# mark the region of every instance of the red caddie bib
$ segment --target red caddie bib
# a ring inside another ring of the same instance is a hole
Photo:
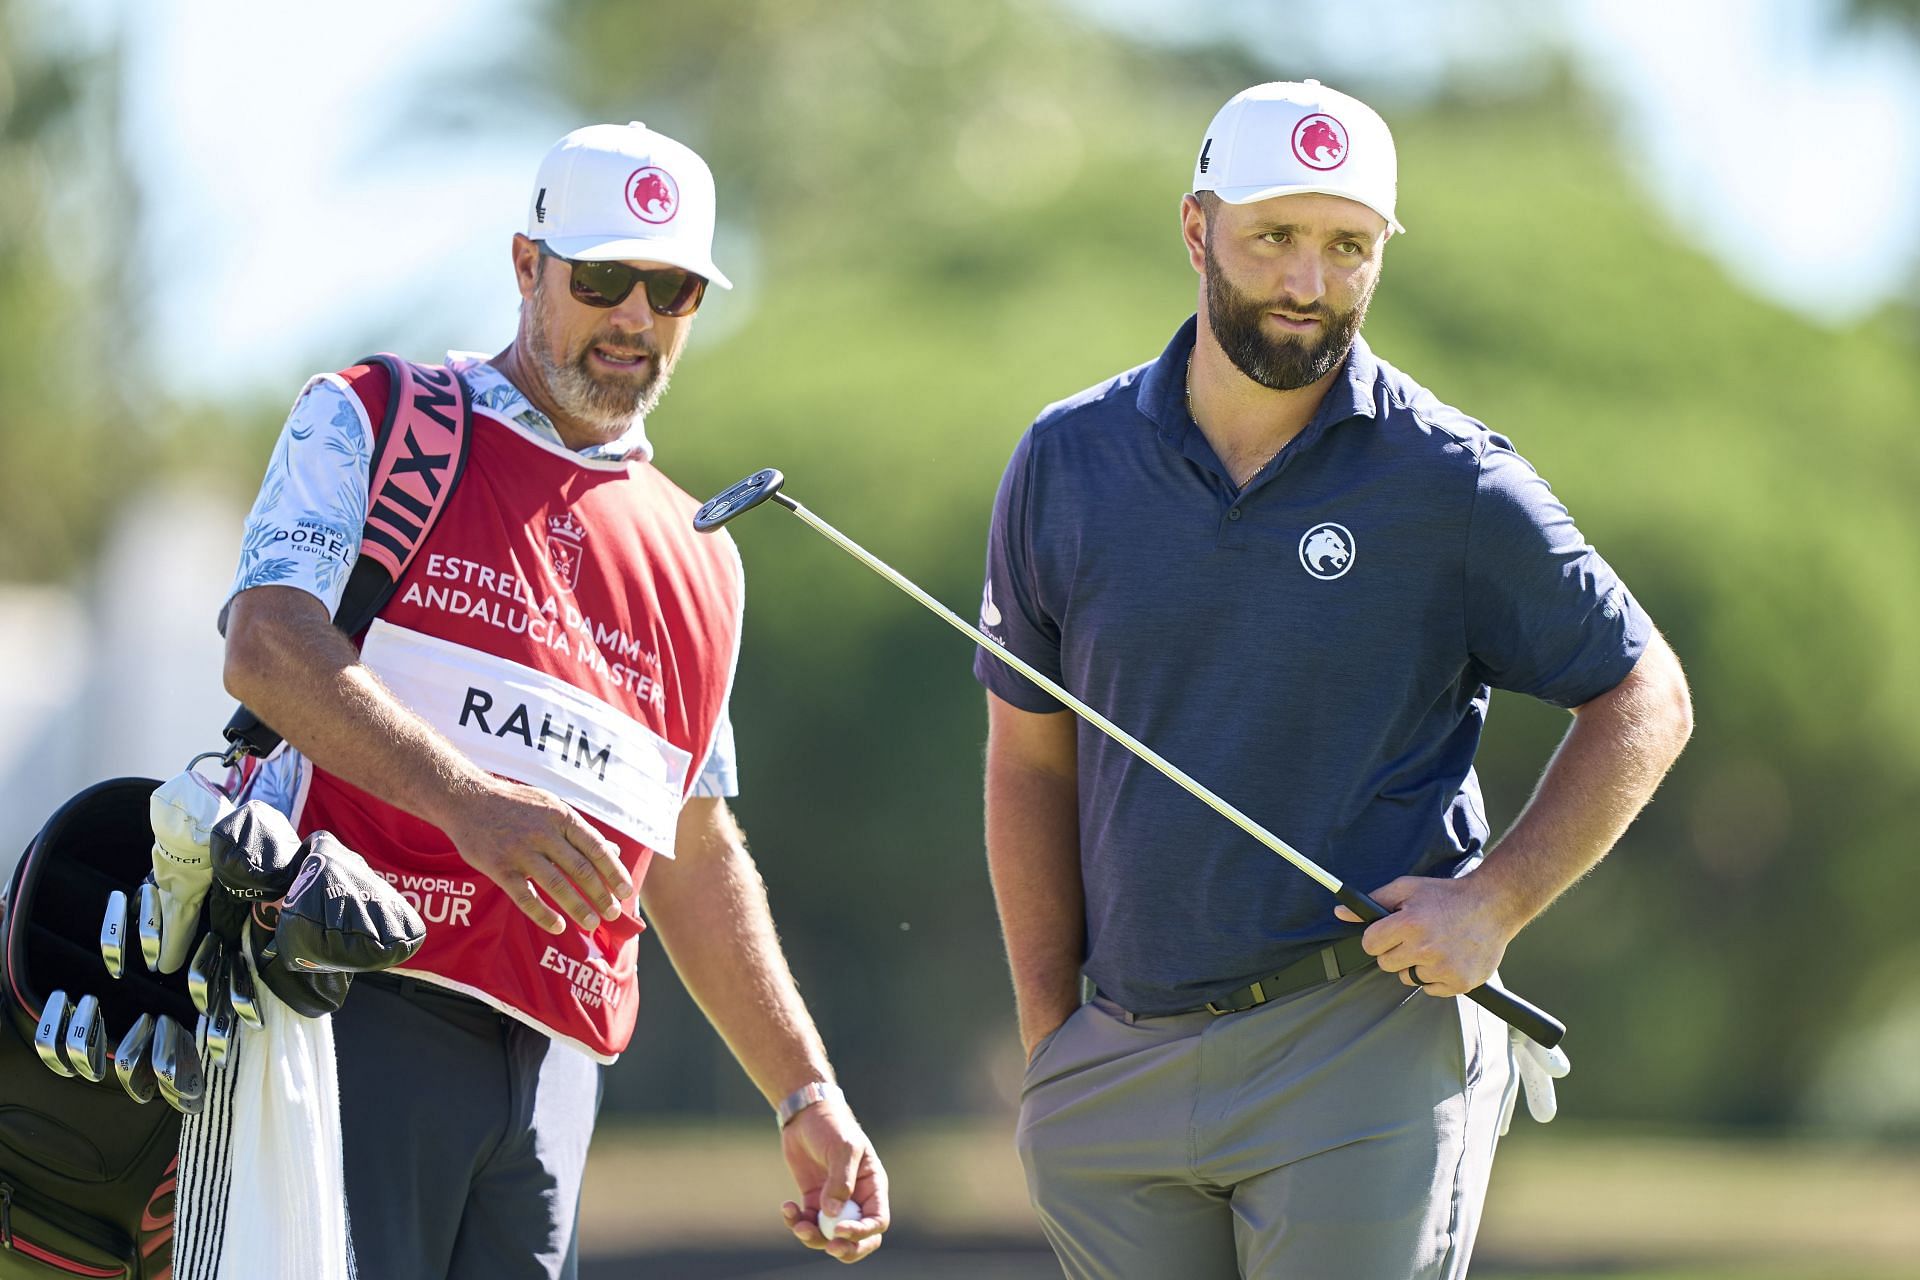
[[[654,855],[671,856],[679,811],[712,749],[735,669],[743,599],[742,567],[731,540],[692,529],[697,502],[645,461],[596,462],[529,436],[476,405],[467,468],[440,518],[361,642],[362,661],[408,706],[484,770],[555,793],[615,842],[637,885]],[[627,1046],[636,1017],[638,916],[556,936],[538,929],[494,883],[468,866],[443,832],[314,766],[293,815],[301,835],[324,828],[361,853],[418,908],[429,926],[426,943],[401,971],[469,994],[607,1062]],[[388,390],[385,372],[358,365],[342,374],[373,422],[379,421]]]

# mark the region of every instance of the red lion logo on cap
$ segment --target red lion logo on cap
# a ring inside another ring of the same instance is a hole
[[[648,223],[661,224],[672,219],[678,207],[677,185],[669,174],[657,167],[648,166],[632,173],[626,183],[626,202],[635,216]]]
[[[1306,116],[1296,127],[1292,136],[1292,147],[1295,155],[1304,165],[1317,170],[1328,170],[1338,167],[1347,157],[1348,139],[1346,129],[1333,117],[1323,114]]]

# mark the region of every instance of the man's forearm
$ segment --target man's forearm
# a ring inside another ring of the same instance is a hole
[[[333,627],[319,600],[297,589],[267,586],[237,596],[229,616],[229,642],[225,674],[228,690],[308,757],[346,781],[426,821],[446,826],[447,809],[463,795],[483,786],[486,776],[415,714],[397,700],[361,661],[350,640]]]
[[[1686,683],[1674,655],[1657,634],[1632,674],[1615,689],[1581,708],[1523,812],[1471,877],[1496,892],[1516,932],[1603,858],[1649,800],[1691,734],[1692,712]]]
[[[825,1048],[799,993],[778,941],[762,880],[726,807],[713,800],[690,800],[676,842],[677,858],[655,860],[642,883],[641,901],[683,984],[771,1106],[808,1081],[834,1079]]]
[[[1060,1025],[1079,1003],[1079,980],[1085,945],[1084,892],[1079,865],[1076,779],[1030,768],[1000,757],[990,747],[986,775],[986,837],[989,868],[1015,992],[1022,1043],[1029,1053],[1040,1039]]]

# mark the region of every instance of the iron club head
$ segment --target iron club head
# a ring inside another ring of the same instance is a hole
[[[123,1089],[133,1100],[143,1104],[152,1100],[156,1091],[156,1077],[151,1058],[151,1047],[155,1032],[155,1015],[143,1012],[117,1046],[113,1064],[115,1075]]]
[[[106,1034],[98,998],[90,994],[80,998],[72,1014],[65,1036],[65,1057],[75,1074],[89,1082],[98,1083],[106,1077]]]
[[[158,1020],[152,1043],[151,1056],[152,1068],[158,1092],[169,1105],[184,1114],[197,1114],[204,1104],[205,1080],[201,1056],[196,1046],[194,1037],[172,1018],[162,1015]]]
[[[133,933],[132,905],[125,891],[116,889],[110,892],[100,934],[100,950],[110,977],[117,979],[124,977],[127,945]]]
[[[73,1073],[62,1055],[66,1024],[70,1011],[69,1000],[64,990],[55,990],[47,996],[34,1038],[34,1047],[42,1062],[51,1070],[62,1077],[71,1077]]]
[[[251,956],[243,950],[232,958],[228,971],[229,983],[229,1002],[241,1020],[254,1029],[263,1027],[263,1017],[257,993],[257,980],[253,970]]]
[[[143,961],[149,971],[157,971],[161,956],[162,942],[161,932],[162,918],[158,885],[149,877],[140,884],[137,893],[136,921]]]
[[[203,1015],[209,1012],[216,995],[226,990],[226,967],[225,944],[217,934],[209,932],[201,940],[195,950],[188,967],[188,991],[195,1007]]]
[[[205,1058],[208,1066],[218,1065],[227,1059],[238,1024],[238,1016],[229,998],[227,988],[223,986],[215,989],[213,1006],[205,1018]]]
[[[759,505],[775,495],[784,483],[784,476],[779,470],[769,468],[758,471],[711,498],[700,507],[693,519],[694,528],[702,532],[710,532],[721,527],[739,515]]]

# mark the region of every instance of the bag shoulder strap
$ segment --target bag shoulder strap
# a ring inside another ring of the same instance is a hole
[[[366,369],[368,399],[378,399],[377,381],[385,375],[385,404],[372,441],[367,514],[359,553],[333,617],[334,625],[351,637],[366,628],[383,607],[446,507],[464,471],[471,442],[473,414],[469,393],[450,367],[419,365],[392,354],[378,353],[356,363]],[[225,759],[231,765],[248,755],[263,757],[279,746],[280,736],[241,705],[222,732],[230,748]]]

